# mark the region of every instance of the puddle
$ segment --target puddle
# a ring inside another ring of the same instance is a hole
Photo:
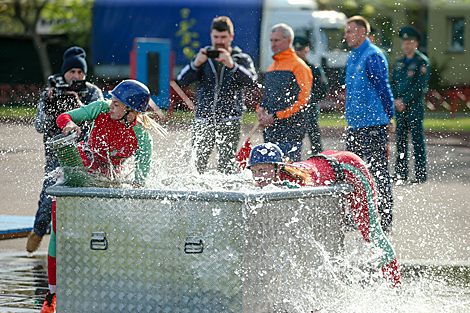
[[[4,253],[0,255],[0,312],[37,312],[41,309],[44,297],[48,290],[47,273],[46,262],[47,264],[47,256],[45,253],[36,255],[29,259],[25,253],[18,253],[14,254]]]

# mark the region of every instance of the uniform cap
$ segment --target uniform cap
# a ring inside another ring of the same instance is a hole
[[[310,46],[310,41],[303,37],[295,37],[293,43],[293,47],[294,45],[295,50],[299,50]]]
[[[404,40],[416,40],[419,42],[421,41],[422,37],[420,32],[415,28],[411,26],[405,26],[401,28],[399,32],[399,37]]]

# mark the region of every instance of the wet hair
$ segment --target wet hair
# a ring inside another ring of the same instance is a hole
[[[366,34],[367,36],[370,34],[371,30],[370,24],[369,23],[364,17],[356,15],[356,16],[351,17],[346,21],[346,25],[352,22],[353,22],[359,27],[366,29]]]
[[[211,26],[211,30],[216,30],[220,32],[227,31],[228,31],[230,35],[234,35],[234,29],[233,24],[229,17],[225,16],[221,16],[213,19]]]
[[[294,33],[291,27],[286,24],[282,23],[278,24],[277,24],[272,27],[270,32],[272,33],[275,32],[280,31],[283,33],[283,37],[292,39],[291,44],[291,46],[294,38]]]

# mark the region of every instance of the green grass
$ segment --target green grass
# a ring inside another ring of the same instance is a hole
[[[447,131],[470,132],[470,114],[460,112],[455,118],[452,118],[447,110],[440,112],[426,112],[424,124],[425,129],[435,131]],[[9,106],[2,106],[0,109],[0,118],[18,118],[29,119],[34,118],[37,109],[35,107]],[[338,127],[343,128],[347,126],[347,123],[342,113],[336,113],[321,113],[319,123],[321,127]],[[171,120],[177,122],[192,122],[195,113],[186,111],[174,111],[173,116]],[[248,111],[243,115],[242,123],[247,124],[254,124],[256,121],[256,112]],[[163,110],[164,114],[167,114],[166,110]]]
[[[14,107],[7,106],[4,106],[0,107],[0,118],[18,118],[27,119],[34,118],[37,111],[37,107],[25,107],[17,106],[19,107],[14,106]]]
[[[424,127],[426,130],[439,131],[445,131],[466,132],[470,132],[470,117],[442,118],[438,118],[433,117],[429,118],[425,118],[424,123]]]

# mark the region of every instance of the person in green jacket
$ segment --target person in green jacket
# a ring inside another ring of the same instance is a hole
[[[428,86],[428,82],[430,74],[430,64],[428,58],[417,49],[421,40],[421,33],[413,27],[409,26],[405,26],[400,30],[399,35],[402,40],[402,49],[405,55],[397,59],[394,64],[391,85],[392,91],[395,99],[396,119],[397,124],[396,129],[396,135],[397,155],[395,165],[395,172],[394,179],[397,181],[408,181],[409,177],[408,160],[408,136],[410,135],[414,150],[415,168],[415,178],[411,183],[424,183],[427,179],[427,167],[425,140],[423,123],[424,117],[424,99]]]

